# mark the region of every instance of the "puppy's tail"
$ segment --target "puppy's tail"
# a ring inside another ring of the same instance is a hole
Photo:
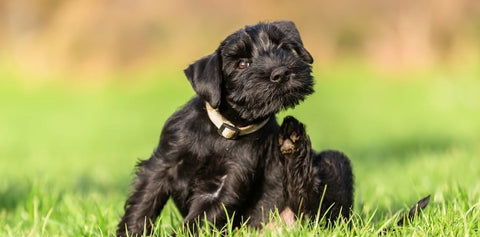
[[[428,204],[430,200],[430,195],[428,195],[417,202],[410,210],[408,214],[404,214],[400,220],[397,223],[398,226],[404,226],[407,220],[412,221],[415,217],[419,215],[423,209],[425,209]],[[391,228],[387,228],[389,229],[383,229],[380,233],[380,235],[384,235],[387,234],[392,231]]]
[[[410,221],[422,211],[428,204],[430,200],[430,195],[427,196],[417,202],[410,210],[408,214],[404,214],[400,220],[397,223],[398,226],[402,226],[404,225],[406,220],[409,219]]]

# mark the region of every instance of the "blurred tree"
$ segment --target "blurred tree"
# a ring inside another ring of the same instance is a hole
[[[480,52],[480,1],[476,0],[389,0],[341,1],[323,0],[314,1],[302,0],[297,1],[275,0],[256,1],[252,0],[236,1],[223,1],[207,0],[203,1],[185,0],[170,1],[126,0],[94,0],[72,1],[50,0],[0,0],[0,50],[4,51],[2,60],[12,60],[23,67],[41,70],[107,71],[157,65],[185,65],[199,57],[213,51],[223,37],[246,24],[253,24],[259,21],[285,19],[294,20],[300,29],[306,45],[320,63],[334,63],[346,57],[354,57],[384,68],[425,67],[437,62],[448,63],[463,57],[474,62],[479,62],[479,55],[472,52]]]

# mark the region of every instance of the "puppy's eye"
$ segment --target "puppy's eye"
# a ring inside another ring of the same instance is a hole
[[[247,61],[243,61],[243,60],[239,62],[237,66],[238,69],[245,69],[250,66],[250,63]]]

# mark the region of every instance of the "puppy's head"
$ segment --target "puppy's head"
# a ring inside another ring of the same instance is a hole
[[[311,64],[313,60],[310,54],[304,47],[299,34],[293,22],[281,21],[270,23],[262,23],[244,28],[227,37],[213,54],[200,59],[185,69],[185,73],[196,93],[214,108],[220,108],[220,111],[228,109],[233,110],[243,121],[252,121],[268,117],[285,108],[294,107],[308,95],[313,93],[313,79],[311,75]]]

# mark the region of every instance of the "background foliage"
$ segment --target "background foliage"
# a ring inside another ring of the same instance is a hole
[[[183,66],[199,56],[212,52],[224,37],[244,25],[264,21],[287,19],[296,21],[306,45],[318,61],[323,65],[332,64],[347,57],[356,57],[368,63],[384,69],[422,68],[429,65],[479,63],[480,43],[480,3],[475,0],[428,0],[414,1],[380,0],[346,1],[319,0],[313,1],[304,0],[294,1],[276,0],[256,1],[252,0],[236,1],[195,0],[159,1],[139,0],[135,1],[111,0],[62,1],[58,0],[0,0],[0,47],[6,58],[22,68],[44,72],[63,70],[80,71],[88,75],[135,68]]]

